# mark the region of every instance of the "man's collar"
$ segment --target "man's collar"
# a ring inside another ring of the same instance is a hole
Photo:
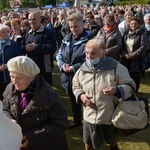
[[[30,29],[29,32],[30,33],[35,32],[39,33],[37,32],[43,32],[44,28],[45,27],[41,24],[40,28],[38,30],[34,31],[32,30],[34,29]]]

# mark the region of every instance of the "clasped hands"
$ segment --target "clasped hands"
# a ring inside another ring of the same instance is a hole
[[[35,50],[36,44],[34,43],[29,43],[31,44],[27,44],[25,47],[28,52]]]
[[[68,65],[70,64],[65,64],[62,68],[64,72],[69,73],[73,72],[73,66]]]

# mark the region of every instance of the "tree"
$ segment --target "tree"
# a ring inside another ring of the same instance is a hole
[[[0,0],[0,9],[3,10],[5,8],[10,8],[9,3],[9,1],[7,0]]]

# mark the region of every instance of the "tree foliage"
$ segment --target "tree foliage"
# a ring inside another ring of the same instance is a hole
[[[9,0],[0,0],[0,10],[2,10],[8,8],[9,8]]]

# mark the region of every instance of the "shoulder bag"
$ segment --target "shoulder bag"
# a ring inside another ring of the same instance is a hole
[[[115,127],[121,129],[141,129],[145,127],[147,125],[148,121],[148,117],[147,113],[145,109],[145,103],[142,101],[140,101],[133,89],[132,87],[132,92],[136,100],[124,101],[120,102],[117,106],[115,111],[112,117],[112,122]]]

